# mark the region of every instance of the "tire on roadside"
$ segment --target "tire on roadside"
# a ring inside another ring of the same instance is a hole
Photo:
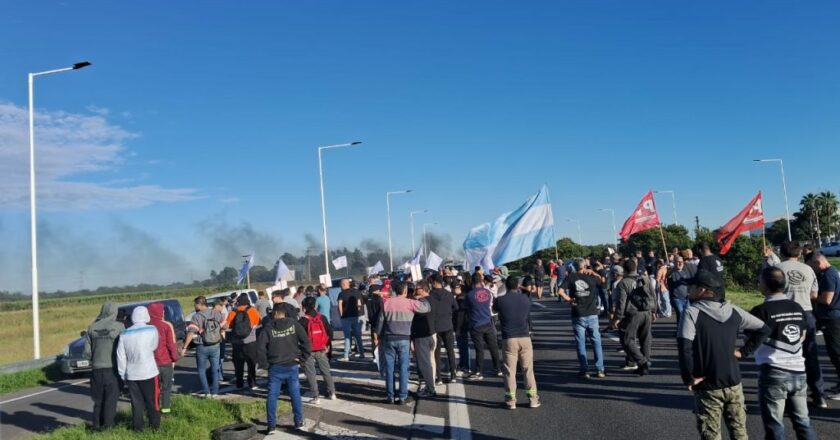
[[[239,423],[221,427],[216,429],[211,432],[211,438],[214,440],[247,440],[257,436],[257,427],[251,423]]]

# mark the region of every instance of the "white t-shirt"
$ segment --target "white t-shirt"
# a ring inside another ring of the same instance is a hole
[[[806,311],[812,311],[811,296],[811,292],[818,291],[818,283],[816,275],[811,267],[798,261],[792,260],[786,260],[774,266],[780,269],[785,273],[786,280],[785,293],[788,299],[792,300],[799,304]]]

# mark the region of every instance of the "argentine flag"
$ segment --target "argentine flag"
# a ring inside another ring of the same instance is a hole
[[[539,192],[528,199],[525,204],[513,211],[502,215],[492,223],[485,223],[472,229],[463,243],[467,265],[466,269],[471,270],[476,266],[481,266],[486,272],[497,266],[529,256],[540,250],[554,246],[555,242],[553,224],[553,216],[547,186],[543,185]]]
[[[249,271],[252,266],[254,257],[253,253],[248,256],[248,260],[245,261],[242,267],[239,272],[236,283],[237,285],[241,284],[243,280],[247,277]]]

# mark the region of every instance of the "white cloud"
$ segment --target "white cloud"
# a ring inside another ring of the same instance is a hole
[[[117,186],[113,184],[73,181],[72,178],[93,173],[117,170],[132,154],[125,146],[126,142],[139,136],[107,121],[108,110],[90,106],[91,115],[62,112],[40,111],[36,112],[36,159],[39,206],[52,210],[71,210],[97,208],[121,208],[140,207],[160,202],[179,202],[193,200],[200,197],[195,189],[183,188],[166,188],[152,184],[132,186]],[[0,103],[0,208],[15,208],[26,206],[29,194],[28,177],[29,163],[28,114],[27,109],[10,103]]]

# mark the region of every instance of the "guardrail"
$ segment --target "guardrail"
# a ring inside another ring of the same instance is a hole
[[[0,374],[8,374],[45,367],[58,361],[58,356],[53,356],[34,360],[24,361],[10,364],[0,365]]]

